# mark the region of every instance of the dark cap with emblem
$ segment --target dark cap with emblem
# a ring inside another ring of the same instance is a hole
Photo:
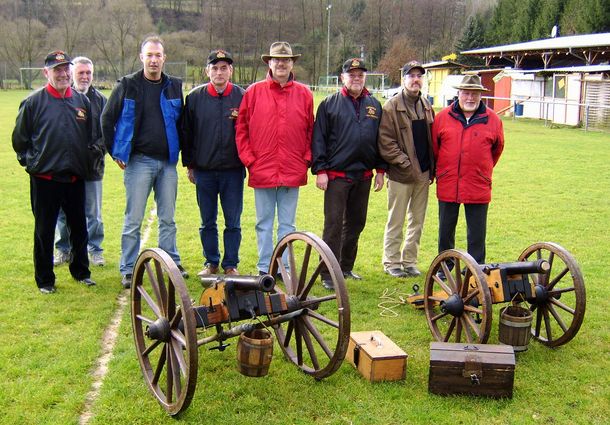
[[[403,75],[406,75],[410,73],[413,69],[417,69],[421,70],[421,73],[424,74],[427,72],[420,62],[414,60],[408,62],[404,65],[402,69]]]
[[[53,68],[59,65],[66,64],[72,64],[71,58],[63,51],[53,51],[48,54],[45,59],[45,63],[44,64],[45,68]]]
[[[359,58],[353,58],[346,61],[345,61],[342,67],[342,72],[344,73],[349,72],[349,71],[354,69],[358,69],[362,70],[366,72],[368,70],[367,69],[363,60]]]
[[[228,63],[228,64],[232,64],[234,62],[230,53],[224,50],[220,49],[216,49],[211,51],[207,59],[207,64],[214,64],[218,62],[219,61],[224,61]]]

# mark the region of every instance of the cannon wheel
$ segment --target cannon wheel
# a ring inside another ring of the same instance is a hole
[[[295,232],[287,235],[278,243],[273,254],[269,273],[276,277],[278,271],[282,278],[276,284],[275,291],[285,294],[288,302],[297,302],[299,313],[291,320],[274,326],[276,337],[286,357],[306,373],[320,380],[334,373],[340,366],[345,357],[349,341],[350,329],[350,312],[348,296],[342,271],[333,253],[323,240],[313,234],[306,232]],[[318,279],[323,269],[327,267],[334,285],[334,290],[330,291],[324,288]],[[283,256],[289,268],[281,261]]]
[[[584,280],[578,264],[572,255],[561,246],[551,242],[538,242],[525,249],[519,257],[519,261],[531,261],[537,259],[546,259],[552,267],[544,273],[530,275],[534,281],[535,287],[535,297],[530,300],[530,309],[536,318],[531,329],[533,337],[547,346],[554,347],[562,345],[573,339],[579,330],[584,318],[586,303]]]
[[[485,275],[479,265],[468,253],[452,249],[441,252],[433,261],[426,276],[424,292],[424,309],[431,332],[436,340],[447,342],[462,342],[464,338],[467,343],[486,343],[490,334],[492,318],[492,302]],[[447,279],[442,279],[436,273],[443,271]]]
[[[171,415],[176,415],[188,407],[192,399],[196,386],[198,362],[196,323],[187,289],[179,270],[167,253],[160,249],[154,248],[144,250],[137,259],[134,270],[131,292],[131,311],[132,325],[137,355],[143,375],[149,389],[164,409]]]

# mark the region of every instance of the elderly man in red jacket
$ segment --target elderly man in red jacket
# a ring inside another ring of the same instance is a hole
[[[496,113],[481,102],[481,93],[487,90],[481,83],[480,77],[476,75],[466,75],[458,87],[458,99],[436,116],[432,129],[433,148],[436,164],[437,197],[439,201],[439,235],[438,248],[439,252],[453,248],[455,244],[455,230],[459,213],[460,204],[464,204],[467,227],[467,251],[480,264],[485,262],[485,243],[488,206],[491,200],[492,172],[501,155],[504,145],[503,125]]]
[[[277,240],[296,229],[295,222],[299,188],[307,183],[307,171],[312,159],[311,148],[313,125],[313,96],[308,87],[296,81],[292,72],[293,64],[301,54],[293,54],[288,42],[273,42],[268,55],[262,55],[262,60],[270,66],[266,79],[251,85],[246,91],[240,106],[236,127],[236,142],[240,160],[248,168],[249,176],[248,184],[255,191],[256,229],[259,258],[257,266],[260,275],[268,272],[273,248],[273,229],[276,209],[278,218]]]

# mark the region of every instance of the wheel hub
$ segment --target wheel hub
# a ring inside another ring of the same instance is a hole
[[[145,335],[149,338],[153,340],[159,340],[167,343],[170,339],[170,326],[169,321],[165,318],[158,318],[155,322],[146,327]]]
[[[440,308],[443,313],[448,313],[455,317],[463,315],[464,309],[464,304],[462,298],[457,294],[453,294],[445,300],[440,302]]]
[[[547,289],[542,285],[538,284],[536,284],[534,294],[535,292],[535,296],[533,300],[531,300],[532,303],[537,304],[545,303],[548,301],[549,297],[549,293]]]

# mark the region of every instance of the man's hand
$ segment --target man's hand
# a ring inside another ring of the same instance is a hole
[[[374,191],[377,192],[379,191],[383,188],[384,184],[384,173],[377,173],[375,176]]]
[[[126,164],[122,161],[118,159],[114,159],[114,160],[120,168],[122,170],[124,170],[126,168]]]
[[[316,186],[320,189],[324,191],[327,189],[328,185],[328,175],[326,174],[317,174],[316,179]]]
[[[194,169],[187,169],[187,176],[190,182],[194,184],[197,182],[195,180]]]

